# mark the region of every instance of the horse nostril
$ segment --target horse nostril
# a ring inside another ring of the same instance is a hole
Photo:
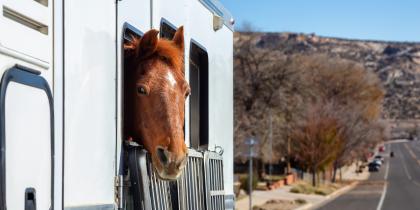
[[[165,165],[167,165],[169,160],[166,154],[164,149],[162,148],[158,148],[157,151],[157,155],[160,161]]]

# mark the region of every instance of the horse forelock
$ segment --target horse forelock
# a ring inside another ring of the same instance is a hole
[[[173,68],[174,68],[175,72],[184,74],[183,73],[184,60],[183,57],[183,51],[179,48],[171,41],[164,39],[160,39],[157,46],[156,51],[155,53],[159,56],[164,57]]]

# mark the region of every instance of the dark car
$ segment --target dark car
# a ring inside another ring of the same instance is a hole
[[[368,171],[371,172],[375,172],[379,171],[380,167],[380,165],[376,162],[373,162],[369,163],[368,167]]]

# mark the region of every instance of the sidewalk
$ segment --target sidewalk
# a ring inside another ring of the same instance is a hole
[[[309,203],[315,203],[322,202],[325,198],[325,196],[315,195],[298,194],[289,192],[292,187],[290,186],[285,186],[278,189],[270,191],[254,191],[252,196],[253,206],[256,206],[261,205],[268,201],[268,200],[275,199],[289,200],[302,199],[306,200]],[[249,210],[249,200],[248,196],[236,202],[236,210]]]
[[[361,181],[359,180],[364,180],[368,179],[368,178],[370,174],[368,171],[367,167],[364,169],[362,173],[355,173],[356,169],[357,168],[355,164],[350,165],[352,166],[347,166],[342,168],[342,176],[343,180],[356,180]],[[337,177],[339,177],[339,174],[337,174]]]
[[[253,206],[262,205],[268,201],[274,199],[287,200],[292,201],[298,199],[303,199],[308,203],[298,208],[299,209],[309,209],[314,206],[317,206],[346,192],[355,186],[355,183],[344,187],[331,194],[327,196],[318,195],[310,194],[312,195],[291,193],[290,190],[293,186],[285,186],[275,190],[267,191],[253,191]],[[344,168],[342,168],[342,176],[343,180],[355,180],[359,181],[368,179],[369,173],[366,168],[362,173],[356,174],[356,165],[354,164]],[[249,200],[248,196],[236,202],[236,210],[249,210]]]

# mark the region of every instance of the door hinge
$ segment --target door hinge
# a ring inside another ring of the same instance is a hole
[[[117,175],[119,176],[115,176],[114,181],[115,203],[118,209],[123,209],[124,207],[124,189],[125,187],[129,187],[129,185],[125,183],[124,178],[122,175]]]

